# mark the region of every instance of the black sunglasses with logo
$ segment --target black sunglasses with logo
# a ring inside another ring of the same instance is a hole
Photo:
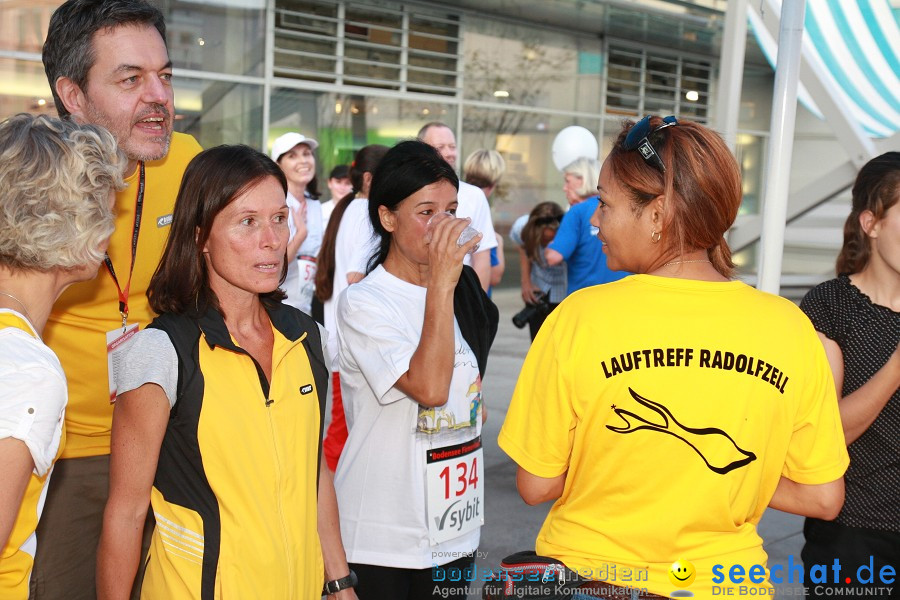
[[[643,118],[634,125],[629,131],[623,143],[623,148],[628,151],[637,149],[646,163],[655,167],[663,173],[666,169],[664,163],[649,140],[649,136],[659,131],[668,127],[678,125],[678,122],[675,116],[667,116],[662,119],[662,124],[651,130],[650,127],[650,115]]]

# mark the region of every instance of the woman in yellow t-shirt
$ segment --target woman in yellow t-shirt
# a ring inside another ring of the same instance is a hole
[[[720,137],[705,127],[671,117],[648,117],[624,126],[599,174],[599,205],[592,219],[611,269],[636,273],[622,280],[582,290],[566,299],[547,319],[528,354],[499,438],[500,446],[518,463],[518,490],[527,504],[556,501],[537,539],[536,552],[558,559],[611,595],[624,593],[619,588],[637,588],[647,597],[693,594],[702,597],[772,593],[765,553],[756,526],[767,506],[803,515],[832,519],[843,504],[843,473],[848,463],[832,380],[825,353],[808,319],[790,302],[731,279],[734,267],[724,234],[734,221],[742,199],[739,167]],[[785,573],[773,570],[772,581]]]
[[[106,129],[20,113],[0,124],[0,341],[0,540],[0,597],[11,600],[28,598],[33,559],[38,542],[34,535],[42,507],[42,496],[64,442],[63,417],[67,399],[65,374],[55,354],[40,338],[54,302],[69,285],[95,277],[114,227],[111,203],[116,191],[121,188],[124,159],[118,152],[115,140]]]

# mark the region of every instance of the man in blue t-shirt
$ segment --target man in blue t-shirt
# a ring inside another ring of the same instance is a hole
[[[628,272],[612,271],[607,267],[606,258],[602,250],[602,242],[597,238],[596,231],[589,222],[598,205],[599,196],[591,196],[582,202],[573,205],[564,216],[555,237],[545,251],[545,257],[551,266],[566,262],[568,275],[567,295],[582,288],[618,280],[628,275]]]

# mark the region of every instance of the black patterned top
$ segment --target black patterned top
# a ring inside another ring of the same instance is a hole
[[[810,318],[816,329],[838,344],[843,353],[844,373],[842,395],[847,396],[865,384],[887,361],[896,348],[900,339],[900,314],[887,307],[875,304],[851,283],[848,276],[842,275],[813,288],[805,297],[799,306]],[[900,532],[900,415],[900,388],[892,396],[870,427],[855,441],[849,445],[850,465],[845,475],[846,501],[835,522],[848,526]]]

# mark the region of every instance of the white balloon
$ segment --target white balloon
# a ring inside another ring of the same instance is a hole
[[[581,126],[570,126],[563,129],[557,134],[552,145],[552,158],[557,169],[561,171],[577,159],[583,157],[598,159],[599,145],[594,135],[587,129]]]

